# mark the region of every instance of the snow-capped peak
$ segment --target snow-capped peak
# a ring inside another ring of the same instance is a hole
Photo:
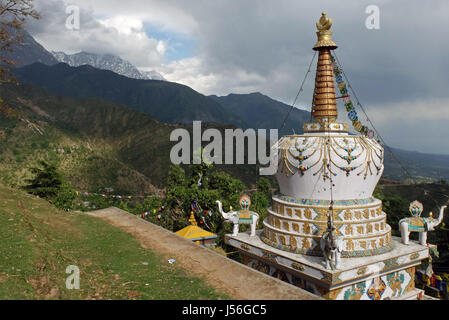
[[[99,54],[84,52],[84,51],[74,54],[66,54],[63,52],[58,52],[52,51],[53,56],[60,62],[64,62],[71,66],[75,67],[83,65],[88,65],[100,69],[109,70],[121,75],[131,78],[151,80],[165,80],[162,75],[155,71],[140,71],[133,65],[130,62],[123,59],[118,56],[110,54]]]

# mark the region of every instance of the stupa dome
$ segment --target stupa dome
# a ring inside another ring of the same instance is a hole
[[[359,135],[350,135],[345,132],[318,132],[301,135],[284,136],[279,141],[279,165],[277,175],[280,191],[285,196],[296,199],[331,200],[352,200],[369,199],[372,195],[375,188],[383,172],[383,147],[375,140]],[[330,181],[332,177],[332,189]]]

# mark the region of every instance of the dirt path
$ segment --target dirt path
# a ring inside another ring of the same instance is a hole
[[[287,283],[257,271],[218,254],[202,246],[198,245],[167,230],[155,225],[117,208],[109,208],[86,213],[92,216],[99,217],[133,235],[145,248],[149,248],[169,258],[174,258],[177,266],[198,277],[204,278],[211,286],[235,299],[262,300],[266,299],[281,300],[309,300],[318,299],[318,297]]]

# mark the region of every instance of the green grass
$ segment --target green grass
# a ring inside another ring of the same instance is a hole
[[[169,264],[166,258],[142,247],[132,236],[101,220],[78,213],[68,213],[57,210],[46,201],[0,185],[0,299],[225,299],[229,297],[215,291],[202,280],[188,275],[174,264]],[[77,265],[80,270],[80,289],[67,290],[65,283],[68,276],[65,272],[68,265]]]

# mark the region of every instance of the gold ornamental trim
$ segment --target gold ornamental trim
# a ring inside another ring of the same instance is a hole
[[[290,235],[304,238],[317,239],[321,239],[321,235],[300,234],[291,232],[276,228],[276,227],[269,224],[265,221],[263,223],[265,228],[269,229],[269,231],[279,234],[284,235]],[[391,234],[391,227],[387,224],[385,228],[387,230],[386,231],[368,235],[362,236],[350,237],[352,236],[344,236],[344,240],[354,240],[367,239],[374,238],[378,239],[388,235]]]
[[[277,203],[286,207],[317,209],[319,210],[324,208],[328,209],[329,205],[328,204],[324,205],[302,204],[291,202],[286,201],[272,196],[272,200]],[[334,211],[346,209],[373,209],[382,206],[382,204],[381,200],[375,199],[374,201],[378,203],[371,203],[364,205],[354,204],[356,205],[336,206],[334,204],[333,209]]]
[[[279,219],[292,221],[295,222],[301,222],[321,224],[327,224],[326,220],[317,220],[300,218],[296,219],[294,216],[284,215],[283,215],[268,208],[267,211],[268,209],[269,214]],[[339,220],[335,221],[336,226],[342,225],[353,224],[363,224],[374,223],[385,222],[386,224],[386,213],[382,212],[384,214],[378,215],[374,219],[354,220],[347,221],[343,220]],[[333,217],[335,218],[340,214],[334,214]],[[294,212],[293,215],[295,215]]]

